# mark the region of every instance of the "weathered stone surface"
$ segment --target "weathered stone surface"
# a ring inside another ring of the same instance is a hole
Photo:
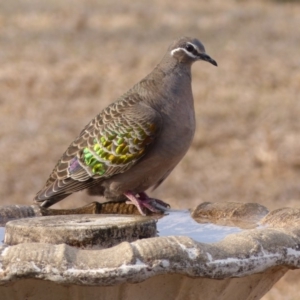
[[[222,225],[233,226],[237,226],[243,228],[251,228],[256,227],[258,221],[262,219],[269,212],[267,208],[257,203],[247,203],[225,202],[218,202],[214,203],[208,202],[204,202],[199,205],[191,211],[191,216],[198,222],[209,222]]]
[[[210,244],[197,242],[189,237],[181,236],[156,237],[129,242],[124,242],[111,248],[99,250],[91,250],[76,248],[64,244],[56,245],[44,243],[25,243],[13,246],[3,245],[0,249],[0,291],[1,299],[24,299],[24,293],[31,295],[29,300],[42,299],[53,299],[54,295],[60,295],[61,299],[167,299],[196,299],[249,300],[260,299],[285,272],[290,269],[300,268],[300,234],[299,229],[300,209],[282,209],[269,213],[262,221],[260,226],[229,235],[219,242]],[[220,218],[234,212],[236,207],[231,204],[217,214]],[[237,216],[247,217],[242,208],[238,214],[233,213],[233,218]],[[258,208],[260,217],[265,210]],[[250,208],[250,217],[253,212]]]
[[[40,212],[39,207],[36,205],[6,205],[8,206],[4,206],[0,207],[0,226],[4,226],[8,221],[16,219],[34,217],[43,215]]]
[[[33,217],[48,216],[63,215],[86,214],[115,214],[136,215],[140,215],[139,211],[134,205],[128,204],[124,202],[106,202],[102,203],[96,202],[92,202],[82,207],[71,209],[57,209],[45,208],[38,205],[9,205],[0,207],[0,226],[4,226],[7,222],[16,219]],[[149,215],[156,215],[158,214],[149,212]]]
[[[266,215],[260,222],[260,224],[275,228],[287,228],[296,227],[294,228],[300,227],[300,209],[292,208],[282,208],[275,210]]]
[[[26,278],[37,278],[51,280],[61,283],[68,284],[99,285],[111,285],[126,282],[140,282],[153,276],[171,273],[179,273],[188,276],[221,279],[246,276],[264,271],[272,267],[283,266],[290,268],[300,268],[300,252],[298,248],[299,241],[295,237],[271,228],[263,228],[250,230],[229,236],[219,243],[211,244],[198,243],[191,239],[183,236],[149,238],[129,243],[125,242],[111,248],[102,250],[83,250],[65,245],[59,245],[27,243],[11,246],[2,246],[0,257],[1,268],[0,275],[1,283],[18,279],[20,275]]]
[[[92,202],[82,207],[71,209],[55,209],[40,207],[38,208],[43,216],[58,215],[82,214],[127,214],[140,215],[140,213],[137,208],[137,207],[131,204],[127,204],[126,202],[106,202],[102,203],[96,202]],[[149,215],[154,214],[149,211]]]
[[[49,300],[58,299],[87,300],[110,300],[114,299],[131,300],[137,300],[141,299],[146,300],[165,300],[174,299],[178,300],[197,299],[214,300],[218,299],[223,300],[256,300],[261,298],[272,286],[288,269],[284,268],[280,269],[276,268],[272,268],[263,273],[253,274],[247,277],[239,278],[230,278],[222,280],[217,280],[206,278],[193,278],[185,276],[181,274],[171,274],[155,276],[137,284],[130,284],[124,283],[112,286],[99,286],[61,285],[55,282],[32,279],[24,279],[10,283],[5,287],[0,285],[1,300],[24,300],[24,295],[28,295],[28,300]]]
[[[147,238],[156,236],[156,221],[148,217],[124,215],[63,215],[61,216],[56,216],[40,217],[28,219],[23,219],[11,221],[6,224],[5,244],[12,245],[23,243],[35,242],[57,244],[64,243],[69,245],[83,248],[88,247],[109,248],[123,241],[134,241],[138,239]]]

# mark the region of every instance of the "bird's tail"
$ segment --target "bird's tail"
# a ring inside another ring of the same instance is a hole
[[[97,180],[90,179],[82,182],[74,180],[71,178],[67,178],[62,180],[57,179],[47,185],[40,191],[35,195],[34,202],[38,203],[42,202],[40,205],[43,207],[47,208],[62,200],[68,196],[73,193],[90,187],[97,183]]]
[[[41,206],[42,207],[47,208],[53,205],[62,200],[71,194],[64,194],[60,195],[54,196],[50,198],[45,200],[43,199],[38,199],[38,197],[36,197],[34,198],[34,202],[35,202]],[[41,202],[43,203],[40,203]]]

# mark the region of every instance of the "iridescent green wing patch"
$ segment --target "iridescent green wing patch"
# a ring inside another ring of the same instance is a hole
[[[124,126],[117,126],[118,130],[110,130],[108,129],[94,139],[93,145],[83,149],[81,161],[85,166],[90,168],[91,172],[96,175],[105,176],[110,176],[114,169],[126,169],[133,164],[144,155],[147,147],[153,141],[156,128],[155,124],[148,123],[141,126],[134,124],[134,126],[124,128]]]

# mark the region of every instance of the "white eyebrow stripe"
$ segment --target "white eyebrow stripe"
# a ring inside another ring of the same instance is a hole
[[[174,56],[174,53],[179,51],[183,51],[189,56],[192,58],[196,58],[198,57],[189,52],[184,48],[179,47],[179,48],[174,49],[171,51],[171,55]]]
[[[198,52],[198,47],[193,44],[194,43],[188,42],[186,43],[192,46],[196,49],[197,49]]]

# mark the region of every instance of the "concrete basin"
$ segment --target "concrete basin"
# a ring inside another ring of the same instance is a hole
[[[0,214],[3,224],[13,219],[13,210],[19,211],[16,216],[23,216],[21,220],[8,222],[5,243],[0,246],[0,291],[1,299],[121,299],[219,299],[242,300],[259,299],[289,270],[300,267],[300,209],[285,208],[270,212],[263,206],[252,203],[245,204],[237,203],[203,203],[192,210],[180,211],[171,211],[165,216],[138,217],[137,220],[143,219],[152,233],[148,236],[135,234],[135,240],[122,229],[119,237],[116,230],[111,236],[112,240],[116,235],[119,240],[106,246],[70,246],[67,242],[51,239],[51,233],[45,232],[39,235],[35,230],[39,226],[33,225],[35,219],[41,223],[40,219],[55,218],[51,217],[42,217],[38,207],[30,206],[13,206],[0,208]],[[60,224],[66,218],[74,224],[80,219],[89,218],[103,225],[103,215],[89,215],[60,216]],[[124,215],[106,215],[107,222],[117,227]],[[20,223],[29,228],[24,234],[17,233]],[[21,235],[16,243],[9,235]],[[31,212],[26,220],[26,209]],[[4,211],[9,211],[9,216]]]

